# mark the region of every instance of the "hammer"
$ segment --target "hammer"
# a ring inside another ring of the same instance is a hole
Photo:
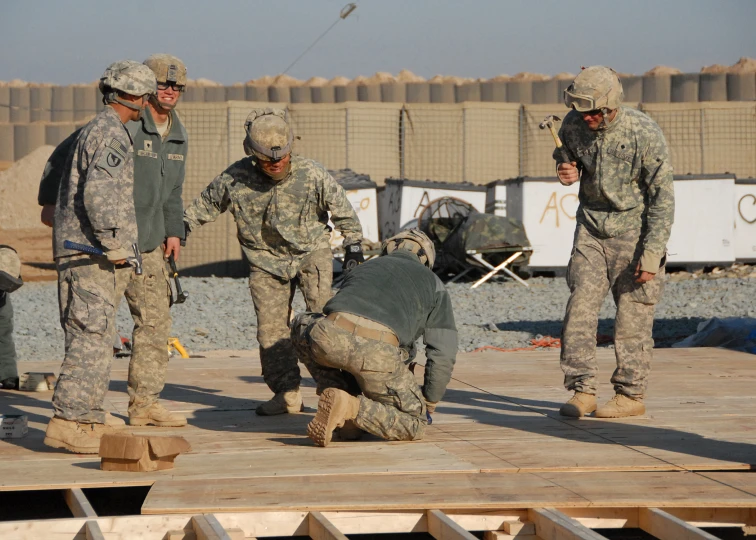
[[[172,278],[174,279],[176,288],[176,298],[171,300],[173,304],[177,304],[184,303],[188,297],[188,293],[183,290],[180,283],[178,276],[178,272],[175,261],[173,253],[170,253],[168,260],[171,268],[172,274]]]
[[[571,163],[572,161],[569,156],[560,139],[554,126],[555,122],[560,122],[562,119],[555,115],[548,115],[539,125],[540,130],[548,128],[553,136],[556,147],[560,152],[562,158],[565,163]]]

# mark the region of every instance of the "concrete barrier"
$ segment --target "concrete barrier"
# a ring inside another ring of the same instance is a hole
[[[19,88],[15,87],[11,87],[10,92],[10,123],[26,123],[30,122],[30,89],[27,87]]]
[[[341,85],[334,87],[335,102],[337,103],[359,101],[358,94],[358,89],[357,85]]]
[[[0,162],[14,162],[14,125],[9,123],[0,123]]]
[[[699,95],[699,74],[695,73],[693,74],[688,73],[682,74],[672,75],[670,79],[670,102],[697,102]]]
[[[533,85],[532,81],[507,81],[507,101],[509,102],[525,104],[533,104],[532,84]]]
[[[461,84],[455,86],[455,102],[459,103],[468,102],[481,102],[481,91],[479,82],[470,82]]]
[[[10,87],[0,87],[0,123],[10,123]]]
[[[290,94],[291,96],[290,87],[286,86],[268,86],[268,101],[273,102],[277,102],[282,103],[291,101]]]
[[[727,101],[727,74],[723,73],[701,73],[699,79],[699,92],[698,101]]]
[[[60,86],[52,88],[52,101],[51,120],[54,122],[70,122],[74,120],[74,92],[72,86]]]
[[[486,102],[507,102],[507,85],[506,81],[486,81],[481,83],[480,88],[481,101]]]
[[[87,120],[93,117],[96,113],[96,104],[99,93],[98,89],[93,86],[76,86],[74,89],[74,121]]]
[[[727,99],[730,101],[752,101],[756,100],[756,73],[744,73],[742,74],[727,74]]]
[[[558,87],[560,81],[553,79],[543,81],[534,81],[532,84],[532,100],[533,104],[552,104],[560,102]]]
[[[290,90],[290,99],[291,103],[311,103],[311,91],[310,87],[301,86],[297,87],[292,87]]]
[[[236,86],[225,86],[225,101],[242,101],[246,100],[246,92],[244,86],[234,85]]]
[[[671,79],[669,75],[661,75],[659,76],[643,76],[643,80],[642,84],[643,90],[642,101],[645,103],[670,103],[671,85]]]
[[[357,86],[357,93],[359,101],[375,102],[381,102],[381,88],[380,84],[374,83],[372,84],[361,84]]]
[[[381,83],[380,85],[381,101],[387,103],[404,103],[406,100],[406,92],[405,83],[395,82],[388,83]]]
[[[335,90],[333,86],[314,86],[310,88],[311,99],[312,103],[335,103]]]
[[[41,146],[45,145],[45,125],[41,123],[14,124],[14,161],[17,161]]]
[[[406,101],[409,103],[430,103],[431,100],[430,95],[430,84],[426,82],[412,82],[406,84]]]
[[[52,87],[34,87],[30,89],[30,122],[51,122],[52,95]]]
[[[430,103],[455,103],[455,84],[451,82],[444,82],[442,83],[430,83]]]
[[[636,103],[641,101],[643,96],[643,77],[638,76],[622,77],[621,80],[624,93],[624,101],[629,102]]]
[[[45,125],[45,144],[55,146],[59,145],[62,141],[77,129],[76,124],[72,123],[53,123]]]
[[[267,87],[260,86],[254,85],[245,85],[245,101],[262,102],[268,102],[268,94]]]

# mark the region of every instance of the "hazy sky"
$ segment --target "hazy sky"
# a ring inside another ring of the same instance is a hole
[[[554,74],[565,71],[575,73],[581,65],[607,64],[622,72],[641,74],[659,63],[692,72],[712,63],[732,64],[742,56],[756,57],[756,0],[455,0],[359,0],[357,10],[340,22],[289,73],[296,78],[371,75],[377,71],[396,73],[403,68],[428,78],[438,74],[482,78],[527,71]],[[280,73],[337,19],[345,0],[133,0],[114,2],[107,0],[5,0],[0,9],[0,80],[20,79],[61,84],[94,81],[111,61],[128,58],[142,60],[153,52],[169,52],[184,59],[191,78],[203,77],[227,84]]]

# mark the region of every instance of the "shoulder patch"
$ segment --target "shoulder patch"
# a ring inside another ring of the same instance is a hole
[[[125,163],[128,151],[122,143],[113,137],[106,145],[100,158],[96,163],[96,167],[106,172],[112,177],[117,174]]]
[[[118,140],[113,137],[107,145],[109,147],[116,151],[120,155],[125,158],[129,150]]]
[[[181,154],[167,154],[167,159],[172,160],[180,161],[184,161],[184,156]]]

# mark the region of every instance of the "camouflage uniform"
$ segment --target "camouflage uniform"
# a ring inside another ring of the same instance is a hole
[[[590,130],[577,111],[568,112],[559,133],[572,161],[576,161],[581,175],[575,240],[566,278],[572,294],[567,305],[562,337],[561,363],[567,389],[594,395],[597,388],[595,351],[598,314],[606,294],[611,290],[617,307],[615,326],[615,350],[617,367],[611,379],[617,393],[641,399],[646,391],[653,349],[652,330],[654,310],[663,290],[665,251],[674,215],[674,197],[672,169],[665,139],[658,125],[641,111],[619,106],[615,119],[604,129]],[[636,283],[634,273],[639,262],[641,270],[656,274],[654,279],[643,284]],[[554,159],[563,162],[559,152],[554,151]]]
[[[24,285],[20,273],[21,263],[16,251],[10,246],[0,245],[0,388],[17,388],[18,382],[17,360],[15,346],[13,339],[13,310],[10,293]]]
[[[57,202],[54,231],[54,253],[58,274],[61,323],[65,333],[65,357],[52,402],[57,417],[84,423],[105,423],[105,414],[102,407],[109,381],[117,302],[124,291],[133,268],[117,267],[109,261],[123,259],[131,254],[130,246],[137,242],[137,225],[134,210],[132,141],[118,114],[112,107],[107,106],[81,131],[67,162],[67,175],[61,182]],[[108,257],[82,255],[63,246],[64,240],[70,240],[103,249]]]
[[[258,328],[257,333],[264,379],[273,392],[278,393],[298,389],[301,378],[289,336],[288,324],[294,287],[298,283],[310,310],[319,311],[331,295],[332,263],[329,240],[328,211],[335,226],[345,236],[345,245],[362,241],[362,227],[344,191],[319,163],[292,155],[289,175],[276,183],[255,165],[254,157],[247,157],[233,164],[215,179],[184,212],[184,219],[190,230],[213,221],[226,210],[232,211],[237,227],[237,237],[250,267],[249,284],[257,316]]]
[[[417,255],[402,249],[359,266],[348,273],[342,287],[324,309],[326,315],[307,313],[297,315],[292,324],[291,335],[299,356],[316,381],[319,395],[327,388],[337,388],[359,397],[360,405],[354,424],[365,431],[388,440],[417,440],[423,437],[426,424],[426,402],[435,404],[442,398],[450,379],[457,352],[457,334],[449,295],[438,277],[420,263]],[[407,365],[414,356],[414,343],[421,335],[426,345],[426,365],[423,388],[418,385]],[[333,318],[337,315],[358,326],[390,338],[381,340],[361,336],[342,327]]]

